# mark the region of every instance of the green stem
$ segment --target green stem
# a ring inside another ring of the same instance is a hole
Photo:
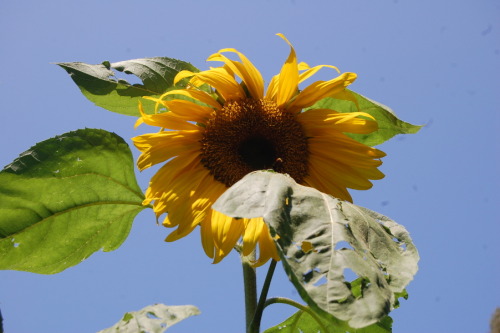
[[[324,332],[328,332],[327,328],[324,325],[321,320],[310,308],[292,300],[287,298],[278,297],[274,297],[267,300],[265,302],[264,308],[272,304],[279,303],[287,304],[295,307],[302,311],[306,312],[320,325]]]
[[[253,252],[247,257],[242,256],[243,275],[244,281],[245,302],[246,324],[246,331],[248,332],[250,328],[257,306],[257,284],[256,271],[254,267],[253,268],[251,262],[255,261],[255,252]]]
[[[277,262],[274,260],[272,260],[269,266],[262,290],[260,295],[258,304],[252,322],[248,328],[247,333],[259,333],[262,316],[266,301],[272,277],[274,273]]]

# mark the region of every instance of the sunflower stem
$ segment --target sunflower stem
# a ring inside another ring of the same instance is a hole
[[[247,330],[248,333],[259,333],[262,316],[266,301],[268,292],[275,269],[277,262],[274,260],[272,260],[269,266],[267,274],[264,283],[259,299],[255,313],[251,323]]]
[[[250,329],[252,321],[254,317],[257,306],[257,283],[256,270],[251,263],[255,261],[256,255],[254,250],[250,255],[246,256],[241,256],[242,260],[243,272],[244,283],[245,301],[246,323],[246,331],[251,333]]]

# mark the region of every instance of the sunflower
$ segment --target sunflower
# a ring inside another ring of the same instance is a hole
[[[289,174],[297,183],[315,188],[343,200],[353,201],[346,188],[365,190],[372,186],[370,181],[385,177],[377,168],[384,153],[350,138],[343,133],[370,133],[379,127],[370,115],[362,112],[341,113],[328,109],[311,109],[312,105],[326,97],[346,98],[345,88],[357,78],[355,73],[340,73],[336,67],[324,65],[311,67],[304,63],[298,63],[294,48],[282,34],[277,34],[290,45],[290,53],[279,73],[270,80],[265,91],[262,75],[243,54],[234,49],[223,49],[209,57],[208,61],[223,62],[222,66],[200,72],[182,71],[177,74],[174,84],[184,79],[188,80],[187,88],[169,91],[157,99],[149,98],[156,101],[156,113],[147,115],[139,103],[140,117],[137,124],[144,123],[161,128],[159,132],[135,137],[132,142],[142,152],[137,163],[141,171],[156,164],[166,162],[151,179],[144,204],[152,204],[157,219],[166,213],[163,223],[165,227],[176,228],[165,240],[174,241],[188,235],[199,225],[204,252],[216,263],[223,259],[240,241],[242,255],[248,255],[258,247],[258,256],[254,266],[262,265],[271,258],[279,260],[276,248],[267,226],[261,218],[236,220],[212,209],[212,205],[223,192],[247,174],[256,170],[273,169],[277,172]],[[328,81],[315,81],[300,91],[298,85],[324,67],[334,68],[340,75]],[[235,54],[240,60],[231,60],[226,54]],[[160,108],[169,111],[159,113]]]

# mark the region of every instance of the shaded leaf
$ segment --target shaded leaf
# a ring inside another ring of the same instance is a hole
[[[404,227],[378,213],[332,197],[314,189],[296,184],[291,177],[274,172],[258,171],[249,174],[231,187],[213,205],[214,209],[232,217],[246,218],[263,217],[273,233],[280,236],[276,243],[285,270],[304,301],[316,312],[329,320],[336,318],[347,322],[350,327],[361,328],[376,323],[387,315],[393,308],[395,301],[394,293],[400,293],[412,279],[417,270],[418,255],[417,251]]]
[[[146,96],[158,97],[165,92],[186,85],[180,82],[177,86],[173,86],[173,81],[177,73],[182,70],[199,71],[189,63],[175,59],[164,57],[156,57],[130,60],[113,63],[105,62],[101,64],[93,65],[80,62],[62,63],[57,64],[66,70],[85,96],[96,105],[113,112],[139,117],[138,104],[139,99],[143,103],[146,113],[154,113],[154,102],[140,98]],[[143,84],[131,84],[125,80],[116,78],[114,70],[134,75],[141,79]]]
[[[338,323],[326,320],[323,318],[320,319],[323,325],[328,331],[324,331],[321,326],[311,315],[304,311],[300,310],[281,323],[264,331],[264,333],[388,333],[392,332],[392,318],[387,316],[378,323],[359,329],[350,328],[342,323],[339,325]]]
[[[142,209],[143,194],[137,184],[134,172],[133,159],[128,145],[116,134],[96,129],[86,129],[66,133],[39,143],[27,151],[0,172],[0,269],[19,270],[47,274],[56,273],[79,263],[100,249],[110,251],[119,247],[128,235],[134,218]]]
[[[189,317],[201,314],[197,307],[191,305],[177,306],[169,306],[162,304],[156,304],[154,305],[148,306],[138,311],[126,313],[122,319],[113,326],[107,329],[99,331],[98,333],[162,333],[175,324]]]
[[[359,111],[367,113],[374,117],[378,123],[378,130],[369,134],[363,134],[345,133],[350,137],[360,142],[370,146],[378,145],[386,141],[399,134],[413,134],[418,132],[422,126],[413,125],[404,121],[400,120],[390,108],[352,91],[347,90],[338,98],[326,98],[319,101],[312,106],[311,109],[331,109],[342,113],[349,112],[355,112]]]

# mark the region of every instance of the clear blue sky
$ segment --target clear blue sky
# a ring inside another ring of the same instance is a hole
[[[487,332],[491,314],[500,304],[499,184],[499,151],[500,3],[494,0],[442,0],[260,1],[131,1],[127,0],[43,1],[1,0],[0,5],[0,96],[1,100],[0,145],[0,163],[6,165],[36,142],[79,128],[101,128],[115,132],[127,140],[147,129],[133,130],[134,119],[100,109],[85,99],[64,71],[52,63],[76,61],[91,63],[157,56],[167,56],[189,61],[202,70],[206,68],[205,57],[222,48],[233,47],[245,53],[268,79],[277,72],[288,53],[288,46],[274,33],[283,32],[295,46],[299,59],[312,65],[333,64],[342,70],[359,73],[352,89],[393,108],[402,119],[417,124],[428,124],[419,134],[397,138],[381,146],[388,154],[381,169],[387,176],[369,191],[352,193],[356,203],[387,215],[407,227],[420,251],[420,271],[409,287],[410,299],[392,313],[395,333]],[[157,225],[150,209],[138,215],[129,237],[121,248],[111,253],[96,253],[80,265],[51,276],[11,271],[0,271],[0,307],[8,333],[94,332],[111,326],[126,312],[159,302],[171,305],[193,304],[199,307],[203,314],[174,326],[170,332],[242,332],[244,325],[242,275],[237,254],[231,255],[220,264],[212,265],[201,249],[198,232],[176,243],[163,243],[167,230]],[[269,295],[299,298],[279,266]],[[282,305],[272,305],[264,315],[264,327],[276,324],[293,311]],[[138,177],[143,190],[152,173],[146,171]]]

